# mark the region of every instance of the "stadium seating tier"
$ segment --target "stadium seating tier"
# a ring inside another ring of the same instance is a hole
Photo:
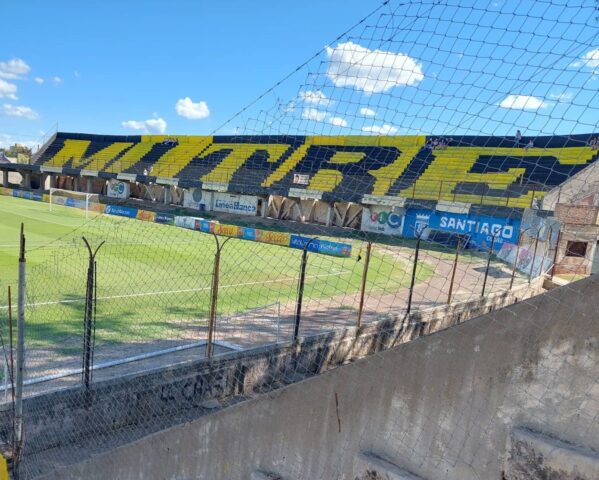
[[[432,148],[432,137],[420,136],[333,136],[329,137],[305,136],[107,136],[58,132],[36,157],[35,166],[101,172],[108,174],[125,174],[175,179],[182,185],[222,184],[232,193],[286,195],[292,187],[295,195],[301,189],[320,192],[329,200],[359,202],[364,195],[397,196],[426,200],[447,200],[467,203],[527,207],[532,201],[597,160],[599,152],[587,145],[595,134],[566,136],[535,137],[533,148],[523,148],[530,138],[524,137],[519,145],[513,138],[472,136],[453,138],[442,148]]]

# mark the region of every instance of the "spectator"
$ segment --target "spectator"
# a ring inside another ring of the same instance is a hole
[[[589,141],[589,145],[593,151],[599,149],[599,138],[595,137]]]
[[[522,135],[520,130],[517,130],[515,137],[515,146],[518,147],[522,141]]]
[[[525,145],[524,149],[528,150],[529,149],[534,147],[534,145],[533,140],[529,140],[529,142]]]

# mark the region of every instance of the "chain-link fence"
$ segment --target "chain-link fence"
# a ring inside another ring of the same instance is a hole
[[[217,137],[166,136],[106,137],[56,133],[22,173],[23,183],[0,189],[0,377],[0,441],[19,478],[33,478],[295,382],[411,342],[457,325],[505,307],[503,321],[532,346],[545,330],[530,334],[541,320],[517,303],[551,317],[551,309],[530,297],[591,274],[599,233],[599,146],[596,78],[599,59],[595,1],[541,1],[530,4],[425,1],[386,1],[223,125]],[[464,478],[483,478],[487,468],[475,458],[464,459],[449,448],[435,450],[400,442],[403,454],[424,464],[459,464]],[[484,443],[496,420],[477,424],[480,409],[457,411],[460,442]],[[434,414],[422,414],[418,399],[430,399],[432,389],[391,401],[440,424],[430,444],[450,446],[454,435]],[[516,379],[519,405],[559,404],[549,385],[527,387]],[[588,378],[591,391],[575,410],[596,422],[596,378]],[[534,358],[550,358],[542,372],[570,374],[557,349]],[[473,384],[463,388],[474,396],[481,376],[472,365],[455,362]],[[556,295],[556,309],[588,312],[561,290]],[[50,198],[42,190],[32,191],[31,172],[51,176]],[[288,458],[289,470],[304,478],[301,460]],[[428,369],[425,360],[412,359],[405,370]],[[236,463],[227,478],[242,478],[248,471]],[[340,405],[335,390],[335,423],[341,435]],[[341,462],[333,469],[340,479],[348,475]],[[438,351],[453,352],[453,345],[439,344]],[[505,339],[503,357],[510,357],[510,343]],[[510,322],[509,314],[523,320],[522,326]],[[374,442],[364,433],[364,449]],[[525,378],[539,374],[530,366]]]

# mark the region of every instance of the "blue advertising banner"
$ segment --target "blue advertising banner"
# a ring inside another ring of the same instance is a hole
[[[289,247],[303,250],[306,246],[308,244],[308,251],[335,256],[342,256],[347,257],[351,256],[351,252],[352,246],[349,244],[318,239],[314,240],[310,243],[311,238],[298,235],[292,234],[290,240]]]
[[[153,220],[157,223],[172,225],[174,224],[175,219],[174,215],[166,213],[156,213],[155,220]]]
[[[486,249],[490,247],[493,235],[495,237],[494,249],[499,250],[504,242],[517,244],[520,227],[520,219],[495,217],[472,213],[467,214],[444,212],[434,210],[418,209],[408,209],[406,213],[403,233],[407,237],[415,237],[426,226],[433,230],[455,233],[470,236],[469,246]],[[425,230],[425,238],[427,235]]]
[[[127,217],[132,218],[137,218],[138,209],[136,208],[123,206],[111,205],[106,205],[105,213],[112,215]]]
[[[18,190],[14,189],[13,191],[12,189],[12,196],[15,197],[20,198],[37,201],[43,201],[43,194],[41,193],[33,192]]]

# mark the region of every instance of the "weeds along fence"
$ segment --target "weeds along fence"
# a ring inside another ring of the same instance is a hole
[[[351,245],[351,255],[339,257],[312,252],[308,241],[304,250],[203,233],[176,227],[104,215],[99,215],[48,245],[26,243],[25,360],[24,395],[80,384],[90,387],[93,381],[205,356],[290,340],[303,336],[343,327],[363,324],[389,316],[445,304],[470,300],[492,292],[504,291],[526,282],[542,273],[541,269],[527,271],[520,253],[515,253],[513,264],[498,258],[491,244],[487,251],[464,249],[461,240],[440,244],[424,234],[416,240],[386,239],[386,243],[361,233],[342,241]],[[15,316],[16,265],[3,276],[3,299],[0,312],[4,339],[9,329],[8,285],[13,286],[13,325]],[[541,243],[535,254],[540,259],[548,248]]]

